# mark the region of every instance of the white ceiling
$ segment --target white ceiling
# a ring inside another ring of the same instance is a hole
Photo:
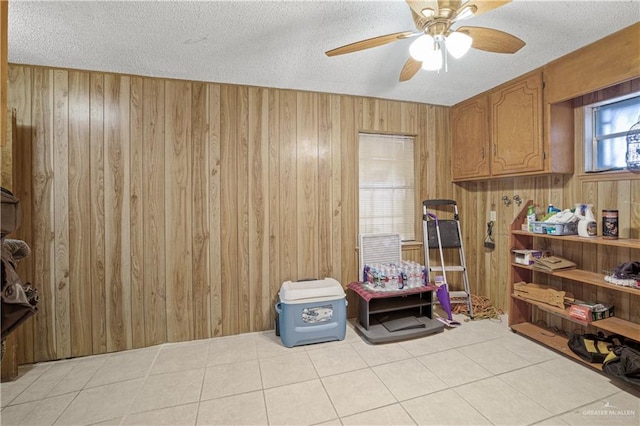
[[[415,29],[405,1],[169,1],[39,1],[9,0],[9,62],[140,75],[367,96],[442,105],[452,105],[520,75],[614,32],[640,21],[640,0],[563,1],[519,0],[466,21],[462,25],[492,27],[515,35],[528,43],[518,53],[509,55],[472,50],[460,60],[450,60],[448,73],[420,72],[409,82],[398,83],[399,74],[408,56],[409,39],[355,53],[329,58],[323,52],[349,43],[385,34]]]

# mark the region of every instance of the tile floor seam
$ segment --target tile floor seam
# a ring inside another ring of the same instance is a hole
[[[265,393],[264,381],[262,377],[262,364],[260,356],[258,352],[258,349],[256,345],[256,355],[258,363],[259,372],[260,378],[262,398],[264,406],[266,420],[266,424],[270,426],[271,423],[269,419],[269,411],[267,407],[266,392]],[[254,391],[249,391],[252,392],[256,392]]]
[[[324,382],[320,376],[319,380],[322,387],[338,419],[339,419],[341,418],[335,405],[333,400],[326,387]],[[340,423],[342,423],[340,420]]]
[[[486,419],[489,424],[492,425],[496,425],[496,423],[495,423],[488,418],[485,414],[469,401],[462,395],[455,390],[457,389],[452,388],[451,389],[458,397],[459,398],[463,400],[479,414],[482,418]],[[484,380],[487,378],[478,380],[479,381]],[[463,386],[465,385],[461,385],[459,387]],[[516,426],[518,425],[514,425],[512,426]]]
[[[37,380],[47,371],[51,368],[52,365],[50,365],[45,368],[43,372],[42,372],[24,387],[24,389],[17,394],[6,404],[4,408],[5,408],[9,406],[13,404],[10,404],[16,399],[23,393]],[[38,363],[34,365],[36,367],[43,363]],[[8,382],[11,383],[16,383],[14,382]]]
[[[106,361],[108,359],[112,356],[112,354],[108,354],[110,355],[105,357],[104,358],[98,367],[97,367],[93,373],[82,386],[79,390],[78,392],[80,392],[86,389],[91,389],[86,387],[95,376]]]
[[[418,424],[410,415],[402,405],[401,401],[396,400],[396,402],[385,404],[381,406],[376,407],[353,413],[350,414],[345,416],[338,416],[338,419],[340,419],[340,421],[344,418],[353,417],[351,416],[359,415],[370,412],[378,410],[383,408],[390,407],[396,405],[400,405],[405,412],[409,415],[416,424]]]
[[[131,409],[135,401],[141,393],[148,378],[151,374],[152,369],[163,348],[165,347],[166,343],[165,344],[161,344],[156,353],[154,357],[145,374],[144,378],[141,383],[135,394],[131,399],[120,420],[119,425],[123,425],[126,420],[131,413]]]
[[[404,402],[399,402],[400,405],[407,414],[411,420],[415,423],[413,424],[418,425],[420,424],[414,417],[406,408],[403,403]],[[440,391],[444,391],[444,388],[443,390]],[[420,397],[415,397],[418,398]]]
[[[208,365],[209,355],[211,348],[211,341],[207,345],[207,354],[205,360],[204,371],[199,395],[198,396],[196,415],[195,417],[194,426],[198,424],[198,420],[200,413],[200,408],[202,400],[202,397],[204,389],[204,385],[206,378]],[[211,339],[206,339],[209,340]]]

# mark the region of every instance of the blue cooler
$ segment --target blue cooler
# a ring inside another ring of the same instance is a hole
[[[294,282],[288,281],[283,283],[279,292],[279,301],[275,306],[278,316],[279,331],[282,342],[286,347],[339,340],[344,340],[346,332],[346,295],[340,283],[331,277],[320,280]]]

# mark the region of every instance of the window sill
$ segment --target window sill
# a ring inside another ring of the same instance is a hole
[[[419,250],[423,248],[423,243],[420,241],[403,241],[401,245],[403,251],[404,250]],[[359,250],[359,246],[358,247],[357,245],[355,249],[357,253]]]
[[[625,170],[620,170],[618,171],[613,171],[597,173],[584,173],[586,172],[577,173],[576,176],[581,182],[590,182],[607,181],[630,180],[640,180],[640,173],[636,173]]]

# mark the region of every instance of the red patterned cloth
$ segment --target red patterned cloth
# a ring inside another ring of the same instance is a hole
[[[405,295],[416,294],[431,291],[437,291],[437,286],[431,284],[424,286],[404,290],[390,291],[372,291],[364,287],[361,282],[353,282],[348,285],[348,288],[357,293],[360,297],[366,301],[368,301],[374,298],[384,298],[395,297]]]

